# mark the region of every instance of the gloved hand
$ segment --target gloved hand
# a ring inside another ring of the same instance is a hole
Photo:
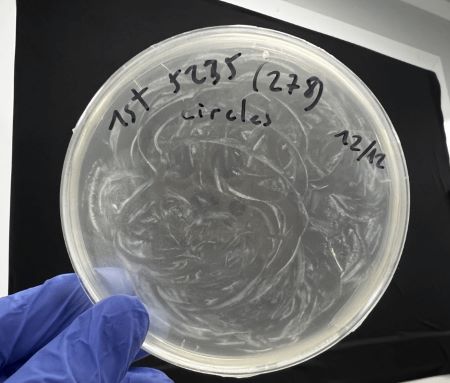
[[[137,356],[148,329],[149,319],[146,310],[136,297],[122,295],[114,296],[92,305],[74,274],[66,274],[49,280],[40,286],[0,299],[0,382],[16,383],[41,382],[70,382],[87,383],[91,382],[120,383],[138,383],[142,382],[165,383],[173,382],[165,374],[158,370],[147,368],[128,368]]]

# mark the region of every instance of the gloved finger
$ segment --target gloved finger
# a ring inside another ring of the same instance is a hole
[[[46,382],[81,382],[85,383],[94,382],[116,383],[122,381],[131,363],[136,356],[148,330],[149,322],[147,311],[137,298],[123,295],[109,297],[83,313],[68,327],[45,347],[39,351],[12,376],[8,382],[13,383],[17,382],[28,383],[39,381]]]
[[[10,371],[16,365],[20,365],[62,331],[80,314],[93,305],[83,290],[75,274],[66,274],[54,278],[47,281],[42,285],[0,299],[0,370],[4,370],[7,366]]]
[[[137,361],[146,357],[150,355],[144,350],[142,349],[141,348],[135,358],[135,361]]]
[[[139,367],[135,367],[130,369],[121,383],[173,383],[173,381],[165,374],[162,371],[151,368]]]
[[[106,289],[110,295],[136,295],[133,282],[128,273],[123,269],[115,267],[99,267],[94,269],[98,278],[101,280],[102,284]],[[149,355],[147,352],[141,349],[136,356],[135,360],[139,360]]]

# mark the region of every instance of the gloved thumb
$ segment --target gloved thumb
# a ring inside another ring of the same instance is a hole
[[[137,298],[123,295],[107,298],[83,313],[72,322],[65,330],[39,351],[7,381],[11,383],[18,382],[24,383],[40,381],[51,382],[100,382],[115,383],[121,382],[138,352],[148,330],[149,322],[147,311]]]

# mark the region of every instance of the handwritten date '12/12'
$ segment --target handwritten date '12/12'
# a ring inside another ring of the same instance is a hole
[[[356,161],[359,161],[365,157],[368,159],[370,164],[373,164],[376,159],[375,166],[380,169],[384,169],[384,161],[386,157],[384,153],[378,153],[375,147],[378,141],[374,140],[365,148],[359,147],[362,140],[362,136],[358,135],[351,135],[352,143],[349,142],[349,138],[350,134],[348,130],[343,131],[335,134],[334,137],[342,137],[342,141],[343,145],[350,145],[349,148],[351,151],[360,152],[360,153],[356,159]]]

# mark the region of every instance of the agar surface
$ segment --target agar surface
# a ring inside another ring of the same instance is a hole
[[[261,55],[245,53],[234,82],[223,78],[220,89],[212,84],[200,86],[181,83],[181,90],[175,94],[164,73],[144,97],[150,111],[136,115],[135,126],[109,131],[100,139],[105,154],[87,164],[86,183],[81,210],[96,248],[92,251],[117,256],[128,271],[138,293],[151,310],[153,331],[157,336],[163,334],[172,344],[197,352],[234,356],[272,350],[293,343],[327,325],[333,316],[360,286],[376,258],[387,216],[389,189],[387,173],[378,171],[367,161],[355,163],[350,152],[333,135],[345,129],[373,134],[357,103],[325,79],[322,98],[313,111],[305,112],[290,94],[252,91],[253,72],[249,69],[257,66]],[[263,116],[270,112],[271,125],[267,126],[240,121],[239,109],[244,98],[248,114]],[[210,117],[212,107],[224,110],[235,107],[238,122]],[[202,115],[192,119],[182,118],[181,111],[196,107],[202,103]],[[281,73],[302,72],[283,62],[276,62]],[[90,158],[97,158],[94,148]]]

